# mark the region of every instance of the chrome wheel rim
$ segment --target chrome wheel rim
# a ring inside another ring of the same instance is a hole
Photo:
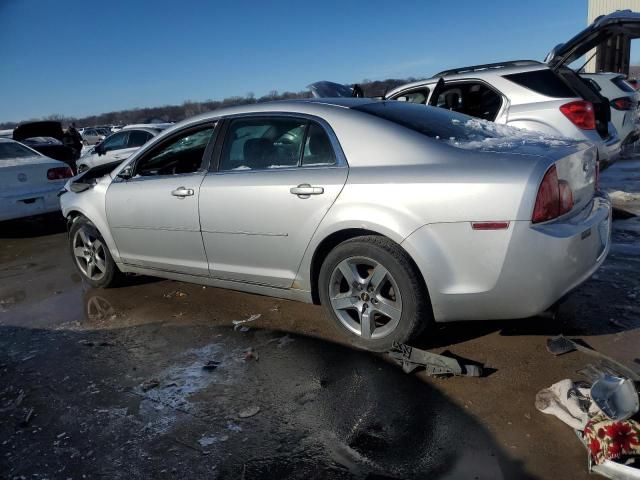
[[[84,227],[80,227],[75,233],[72,240],[72,245],[73,253],[76,263],[83,274],[88,278],[95,281],[101,280],[106,273],[106,252],[105,247],[101,240]]]
[[[392,333],[399,324],[402,313],[402,301],[401,294],[396,281],[387,269],[377,261],[367,257],[350,257],[339,263],[333,271],[330,278],[329,295],[332,308],[339,320],[348,330],[364,339],[376,339],[384,337]]]

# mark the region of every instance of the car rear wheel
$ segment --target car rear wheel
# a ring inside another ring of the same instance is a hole
[[[80,217],[72,224],[69,237],[70,241],[70,248],[73,260],[76,267],[87,282],[94,287],[106,287],[113,286],[121,280],[122,275],[115,263],[102,236],[93,223],[84,217]]]
[[[392,241],[380,236],[364,236],[348,240],[335,247],[328,255],[321,268],[319,279],[319,291],[321,302],[330,317],[347,332],[356,345],[373,351],[387,351],[395,342],[406,343],[419,334],[431,320],[431,309],[427,293],[417,269],[406,252]]]

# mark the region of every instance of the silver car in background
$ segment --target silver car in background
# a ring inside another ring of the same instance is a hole
[[[445,110],[407,103],[361,99],[323,99],[256,104],[220,110],[188,120],[158,135],[112,172],[99,166],[68,182],[60,204],[70,226],[70,250],[76,267],[88,283],[98,288],[114,284],[124,272],[144,274],[308,302],[322,303],[330,316],[358,346],[375,350],[387,350],[394,341],[406,342],[433,322],[531,317],[545,310],[586,279],[600,266],[610,248],[610,202],[596,192],[596,148],[585,143],[545,138],[505,126],[498,132],[493,124]]]
[[[541,132],[547,134],[585,140],[598,146],[600,160],[612,162],[619,156],[623,139],[612,122],[609,100],[568,66],[609,38],[622,34],[635,38],[640,37],[640,13],[625,10],[599,17],[590,25],[563,44],[554,47],[543,62],[520,60],[458,68],[437,73],[433,78],[401,86],[387,93],[385,98],[441,107],[498,123]]]
[[[77,160],[78,172],[81,173],[89,169],[100,165],[109,164],[117,165],[118,162],[122,162],[148,141],[163,130],[165,128],[138,127],[140,128],[134,128],[120,129],[119,131],[108,136],[100,143],[90,149]]]

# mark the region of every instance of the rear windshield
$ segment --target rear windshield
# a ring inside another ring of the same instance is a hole
[[[636,90],[626,81],[624,77],[620,76],[621,77],[616,77],[612,79],[611,78],[611,82],[615,84],[619,89],[625,92],[632,93],[634,93]]]
[[[577,96],[554,72],[549,69],[547,69],[533,71],[504,75],[505,78],[517,84],[543,95],[556,98],[569,98]]]
[[[385,101],[387,102],[372,103],[354,107],[352,109],[368,113],[400,125],[435,139],[448,140],[468,140],[477,133],[465,127],[466,122],[472,118],[468,116],[450,111],[446,109],[396,101]],[[480,133],[485,137],[491,135]]]
[[[565,145],[573,143],[569,140],[546,136],[537,132],[529,131],[472,117],[441,108],[394,101],[386,101],[367,104],[351,108],[392,122],[429,137],[459,148],[473,149],[478,148],[494,148],[503,149],[527,143],[543,144],[547,146],[558,145]]]
[[[5,160],[9,159],[33,157],[38,155],[31,150],[23,146],[18,143],[10,142],[0,142],[0,160]]]

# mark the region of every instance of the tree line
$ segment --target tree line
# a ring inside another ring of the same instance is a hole
[[[188,100],[179,105],[168,105],[144,108],[136,108],[81,117],[70,117],[57,114],[21,121],[54,120],[62,122],[64,126],[75,121],[78,127],[104,125],[122,125],[138,123],[146,123],[152,120],[167,122],[176,122],[203,113],[225,107],[279,100],[310,98],[311,94],[308,90],[295,92],[280,92],[274,90],[265,95],[257,98],[251,91],[244,96],[234,96],[226,98],[220,101],[216,100],[194,101]],[[377,97],[397,86],[416,80],[414,77],[405,79],[390,79],[375,81],[365,79],[358,84],[363,90],[366,97]],[[0,129],[7,129],[14,128],[20,121],[0,123]]]

